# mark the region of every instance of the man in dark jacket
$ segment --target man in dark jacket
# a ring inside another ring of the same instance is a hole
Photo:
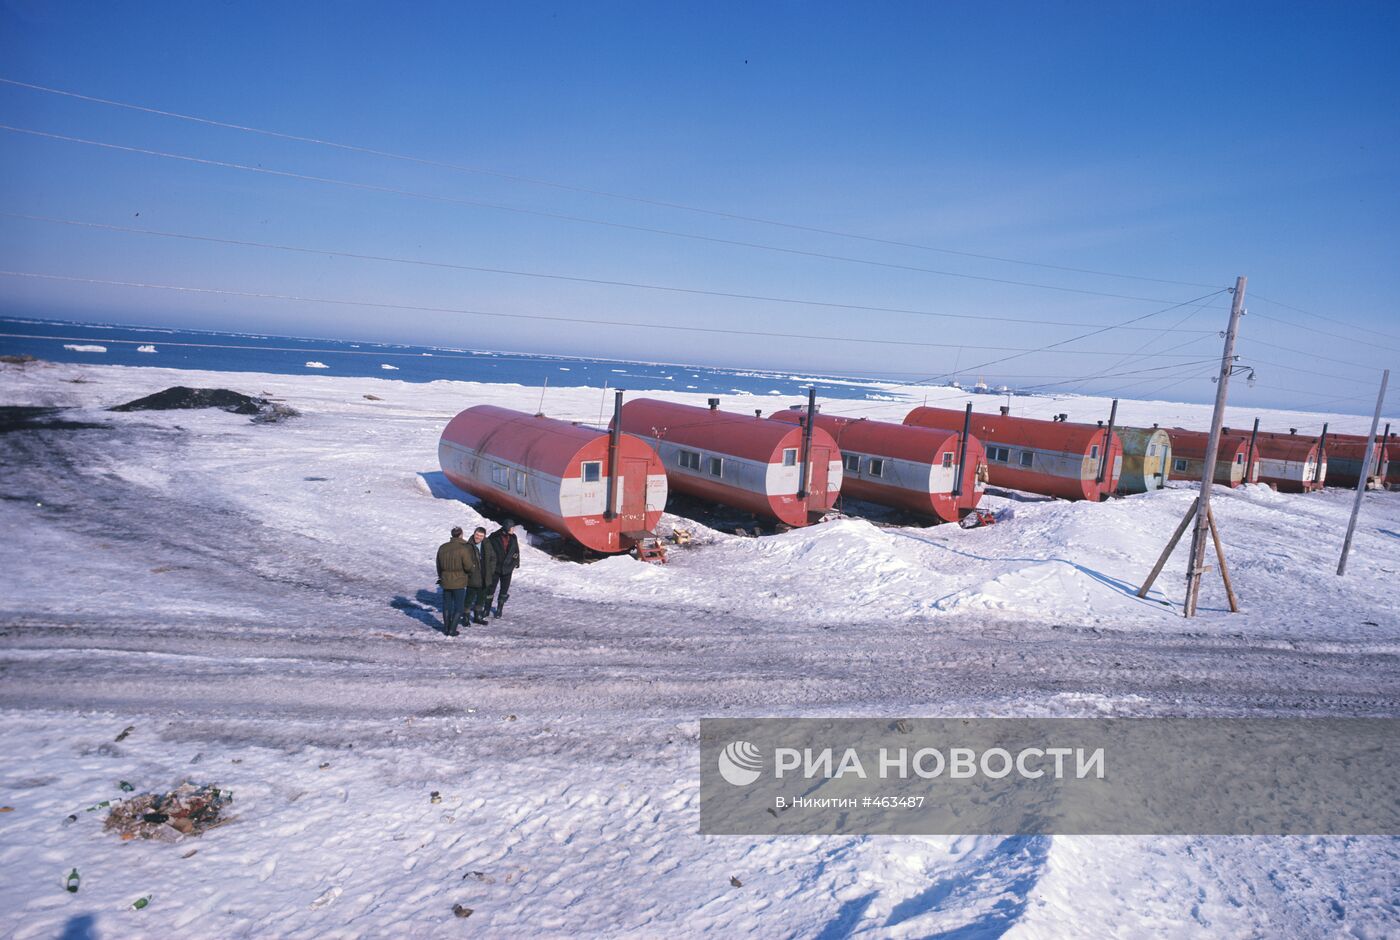
[[[477,527],[467,547],[473,558],[474,569],[468,577],[465,612],[473,624],[488,624],[485,614],[489,603],[490,593],[488,586],[490,577],[484,558],[484,543],[487,531],[482,527]]]
[[[483,557],[488,584],[485,596],[486,609],[492,609],[492,596],[499,584],[499,594],[496,599],[493,613],[496,618],[502,617],[504,605],[509,596],[512,573],[520,564],[519,543],[512,530],[514,522],[507,518],[501,526],[486,539]]]
[[[437,579],[443,593],[443,613],[444,633],[448,636],[458,636],[457,625],[467,611],[466,602],[467,589],[473,574],[480,580],[482,569],[478,562],[479,555],[462,539],[463,531],[459,526],[451,529],[451,539],[438,548],[436,560]]]

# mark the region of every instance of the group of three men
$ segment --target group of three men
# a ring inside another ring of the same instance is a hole
[[[513,522],[507,519],[499,529],[487,536],[485,528],[477,527],[469,540],[463,538],[463,528],[453,527],[449,541],[439,547],[436,560],[438,583],[442,586],[444,633],[448,636],[458,636],[458,622],[486,624],[488,611],[499,619],[508,598],[512,573],[520,564],[519,543],[512,530]],[[492,597],[500,587],[493,611]]]

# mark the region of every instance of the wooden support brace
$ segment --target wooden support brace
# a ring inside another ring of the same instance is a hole
[[[1145,598],[1156,579],[1160,574],[1171,554],[1191,523],[1195,516],[1199,505],[1199,496],[1193,502],[1172,536],[1147,578],[1137,593],[1137,596]]]
[[[1240,612],[1230,578],[1221,542],[1213,515],[1213,510],[1208,507],[1207,512],[1207,519],[1216,554],[1220,565],[1220,571],[1226,592],[1231,612]]]

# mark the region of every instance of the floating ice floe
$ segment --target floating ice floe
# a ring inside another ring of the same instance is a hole
[[[157,353],[157,348],[153,345],[139,345],[136,351],[140,353]]]
[[[329,369],[330,367],[326,364],[322,362],[313,360],[305,363],[305,368],[322,369]]]
[[[70,351],[76,352],[99,353],[104,353],[108,351],[106,346],[98,345],[65,344],[63,348]]]
[[[384,370],[397,371],[399,367],[395,366],[391,364],[381,364],[381,369]]]

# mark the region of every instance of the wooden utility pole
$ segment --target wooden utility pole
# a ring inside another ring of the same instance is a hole
[[[1193,617],[1196,611],[1204,568],[1205,544],[1210,529],[1211,511],[1210,501],[1228,392],[1228,385],[1235,361],[1234,348],[1246,290],[1246,277],[1240,275],[1236,282],[1229,321],[1226,332],[1212,420],[1211,431],[1205,455],[1205,463],[1188,564],[1186,598],[1183,612],[1186,617]]]
[[[1234,369],[1234,347],[1243,305],[1247,278],[1242,276],[1237,278],[1229,321],[1226,332],[1210,435],[1206,450],[1199,496],[1193,502],[1136,595],[1145,598],[1187,528],[1194,522],[1194,526],[1188,562],[1186,599],[1183,611],[1187,618],[1195,615],[1202,573],[1207,569],[1204,563],[1207,536],[1212,537],[1232,612],[1238,608],[1210,505],[1210,498],[1218,457],[1229,379]]]
[[[1361,468],[1360,477],[1337,571],[1338,576],[1344,575],[1362,500],[1370,474],[1371,458],[1376,445],[1376,434],[1388,384],[1389,370],[1383,372],[1375,411]]]

